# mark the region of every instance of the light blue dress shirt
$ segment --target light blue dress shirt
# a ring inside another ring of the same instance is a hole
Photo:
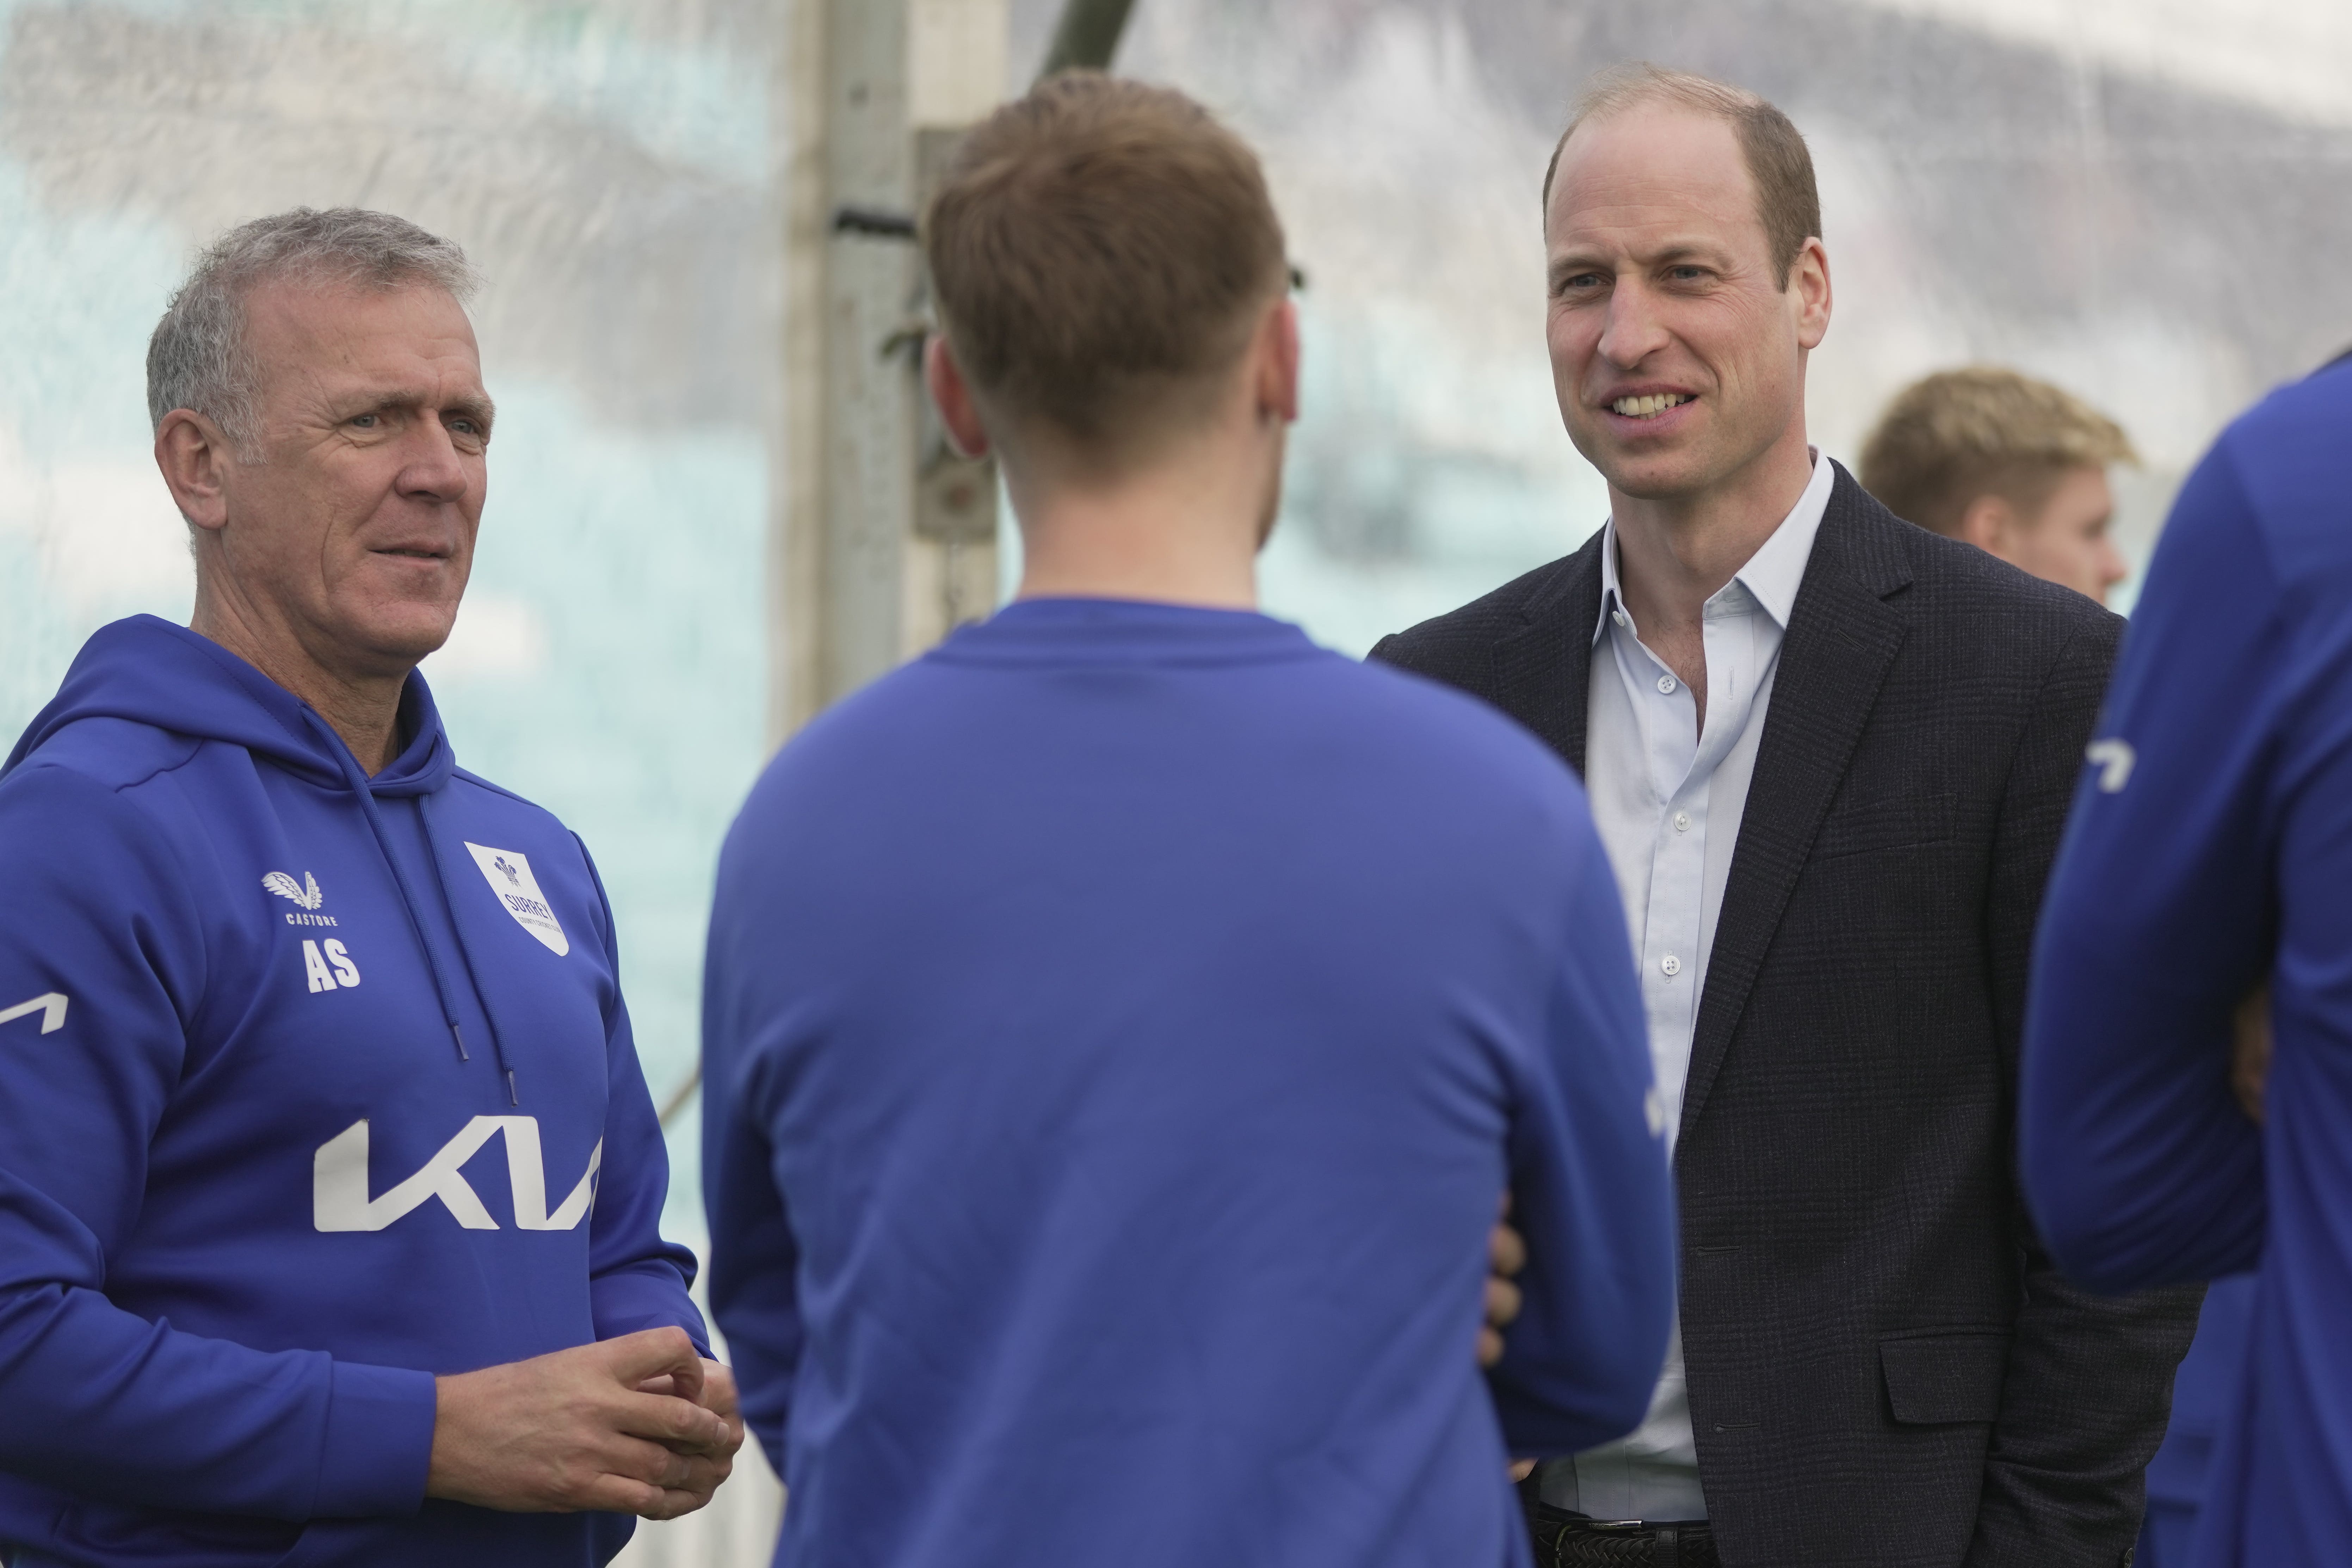
[[[1811,482],[1779,527],[1704,607],[1703,632],[1708,697],[1703,731],[1690,690],[1643,643],[1620,591],[1613,521],[1605,527],[1602,591],[1589,679],[1585,781],[1595,822],[1618,883],[1642,984],[1650,1047],[1670,1145],[1676,1133],[1711,946],[1774,681],[1778,654],[1833,482],[1833,466],[1814,453]],[[1662,1521],[1705,1519],[1677,1326],[1650,1411],[1642,1426],[1625,1438],[1547,1468],[1540,1486],[1546,1500],[1601,1519]]]

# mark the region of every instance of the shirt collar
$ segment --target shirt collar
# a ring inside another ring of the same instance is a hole
[[[1811,479],[1793,508],[1732,578],[1785,631],[1834,483],[1833,466],[1814,448],[1808,448],[1813,461]],[[1596,642],[1606,630],[1612,609],[1621,602],[1613,519],[1604,525],[1601,605],[1592,634]],[[1729,592],[1730,584],[1716,596],[1717,600]]]

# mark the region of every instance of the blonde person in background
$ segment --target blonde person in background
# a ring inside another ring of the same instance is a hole
[[[1899,516],[1937,533],[1971,543],[2035,576],[2074,589],[2098,603],[2129,571],[2108,534],[2115,504],[2106,472],[2112,464],[2138,461],[2129,439],[2116,422],[2057,386],[1999,367],[1977,366],[1931,374],[1892,400],[1863,449],[1859,477],[1864,488]]]

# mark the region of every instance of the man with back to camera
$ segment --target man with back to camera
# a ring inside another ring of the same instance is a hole
[[[2164,1428],[2168,1384],[2195,1319],[2195,1293],[2111,1303],[2068,1286],[2022,1221],[2011,1170],[2011,1100],[2030,932],[2071,782],[2121,623],[2088,602],[1895,519],[1805,440],[1804,365],[1828,329],[1832,296],[1809,153],[1785,115],[1748,92],[1644,65],[1596,82],[1556,150],[1544,191],[1550,355],[1566,428],[1610,483],[1612,519],[1584,547],[1462,609],[1382,642],[1374,656],[1454,682],[1519,718],[1581,772],[1626,904],[1660,1083],[1675,1130],[1683,1267],[1678,1345],[1643,1426],[1630,1438],[1538,1472],[1530,1520],[1572,1562],[1677,1531],[1676,1561],[1752,1565],[2117,1565],[2139,1525],[2141,1471]]]
[[[702,1360],[690,1255],[659,1238],[667,1160],[618,988],[612,915],[584,848],[552,816],[459,769],[416,663],[446,638],[471,567],[493,415],[464,307],[473,274],[457,247],[382,213],[298,209],[236,228],[205,252],[153,334],[148,366],[158,466],[193,534],[197,585],[192,629],[141,616],[99,630],[0,773],[0,1554],[19,1568],[145,1563],[577,1568],[617,1553],[636,1513],[662,1519],[701,1506],[726,1474],[740,1432],[726,1369]]]
[[[2107,533],[2114,506],[2106,469],[2111,463],[2137,460],[2127,437],[2116,424],[2058,387],[1997,366],[1973,366],[1929,374],[1896,395],[1864,444],[1858,477],[1866,490],[1898,515],[1939,533],[1977,545],[2036,576],[2068,586],[2100,603],[2128,570]],[[2211,1447],[2240,1385],[2252,1295],[2252,1277],[2242,1274],[2216,1279],[2207,1290],[2194,1339],[2176,1374],[2167,1435],[2146,1470],[2147,1505],[2134,1568],[2176,1568],[2185,1561],[2206,1487]]]
[[[2021,1093],[2021,1162],[2033,1214],[2068,1271],[2097,1289],[2126,1290],[2258,1268],[2238,1390],[2225,1415],[2189,1563],[2217,1568],[2314,1568],[2343,1563],[2352,1533],[2352,1365],[2344,1325],[2352,1308],[2351,1146],[2352,909],[2352,756],[2343,742],[2352,702],[2352,474],[2343,434],[2352,412],[2352,362],[2342,361],[2272,395],[2230,426],[2186,481],[2159,541],[2081,782],[2039,942]],[[2249,1022],[2265,1013],[2276,1041],[2266,1095],[2249,1106],[2232,1092],[2232,1062]]]
[[[1896,395],[1864,444],[1857,474],[1863,488],[1896,515],[1936,532],[1976,545],[2034,576],[2067,586],[2100,604],[2129,570],[2108,535],[2114,507],[2108,466],[2137,460],[2129,440],[2117,424],[2060,388],[1998,366],[1970,366],[1927,375]]]
[[[712,1303],[743,1377],[746,1413],[790,1490],[780,1563],[958,1567],[1528,1563],[1506,1455],[1566,1453],[1630,1428],[1646,1403],[1670,1320],[1672,1205],[1614,889],[1571,775],[1511,724],[1436,686],[1353,663],[1255,612],[1255,558],[1274,520],[1298,364],[1281,232],[1251,152],[1182,95],[1094,75],[1055,77],[968,134],[924,223],[924,247],[945,331],[927,355],[929,384],[959,445],[999,453],[1024,542],[1019,600],[816,720],[761,778],[723,851],[706,979],[706,1179],[713,1219]],[[1474,1365],[1488,1227],[1506,1187],[1526,1242],[1525,1307],[1486,1384]]]

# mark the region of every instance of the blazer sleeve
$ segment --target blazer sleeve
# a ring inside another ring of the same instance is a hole
[[[2201,1287],[2101,1299],[2063,1279],[2020,1204],[2016,1207],[2025,1295],[2015,1320],[1999,1417],[1992,1431],[1969,1568],[2112,1568],[2124,1562],[2138,1533],[2144,1505],[2143,1472],[2166,1432],[2173,1373],[2194,1332]],[[2119,622],[2105,618],[2077,630],[2054,661],[2028,717],[2002,798],[1987,911],[1987,941],[1996,1027],[2009,1080],[2015,1082],[2035,921],[2116,647]]]

